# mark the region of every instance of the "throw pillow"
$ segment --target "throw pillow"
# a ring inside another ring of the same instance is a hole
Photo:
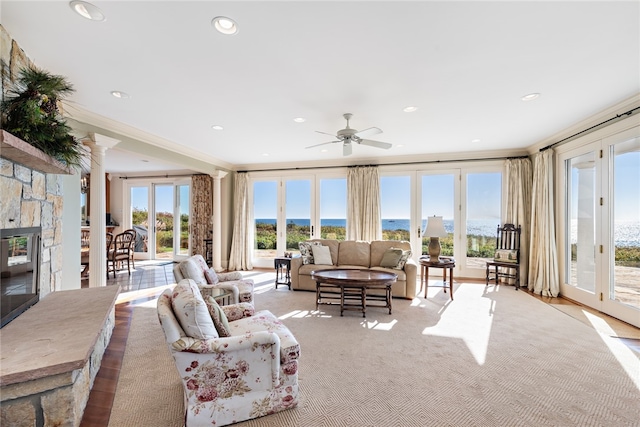
[[[220,306],[215,299],[211,295],[204,301],[207,307],[216,329],[220,337],[230,337],[230,328],[228,320],[226,315]]]
[[[409,250],[404,250],[397,264],[394,268],[395,269],[400,270],[404,269],[404,267],[406,263],[411,256],[411,251]]]
[[[329,247],[321,245],[312,245],[312,251],[314,260],[314,264],[319,265],[333,265]]]
[[[398,248],[388,248],[385,252],[379,266],[389,268],[395,268],[399,261],[403,253],[403,250]]]
[[[192,279],[184,279],[177,284],[173,290],[172,297],[172,308],[177,319],[185,333],[190,337],[198,339],[205,339],[218,338],[219,336],[197,284]]]
[[[214,268],[209,268],[204,271],[204,275],[208,284],[216,284],[220,281],[216,273],[213,269]]]
[[[191,257],[179,263],[180,272],[184,278],[192,279],[198,284],[202,284],[206,283],[206,279],[204,275],[204,271],[199,264],[193,257]]]
[[[304,265],[309,264],[314,264],[314,259],[311,247],[314,245],[321,245],[321,242],[310,242],[299,242],[299,248],[302,260]]]
[[[497,249],[494,255],[494,260],[500,262],[504,262],[517,263],[517,250],[501,249]]]

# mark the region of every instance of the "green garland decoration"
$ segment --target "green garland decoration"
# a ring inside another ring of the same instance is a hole
[[[81,165],[84,151],[80,142],[70,134],[72,129],[67,125],[58,108],[58,102],[74,91],[73,87],[63,76],[55,75],[34,67],[21,68],[20,76],[13,84],[2,103],[2,128],[8,132],[32,145],[54,158],[69,166],[79,168]]]

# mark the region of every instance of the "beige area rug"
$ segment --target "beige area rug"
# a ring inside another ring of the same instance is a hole
[[[241,426],[616,426],[639,426],[640,416],[640,362],[637,356],[618,340],[602,334],[523,292],[517,292],[511,287],[490,287],[474,284],[456,285],[453,302],[439,289],[430,289],[430,299],[393,300],[393,315],[381,308],[369,308],[366,320],[353,311],[340,318],[338,307],[324,306],[316,313],[313,293],[271,289],[256,295],[256,309],[270,309],[293,331],[301,345],[299,378],[301,394],[300,405],[295,409],[237,424]],[[180,426],[182,406],[182,394],[175,368],[164,343],[154,309],[136,307],[121,376],[127,386],[118,386],[110,426]],[[146,349],[130,351],[130,347]]]
[[[589,307],[573,304],[559,304],[549,303],[552,307],[576,319],[585,324],[596,328],[600,333],[619,338],[640,339],[640,329],[619,320],[598,312],[598,311]]]

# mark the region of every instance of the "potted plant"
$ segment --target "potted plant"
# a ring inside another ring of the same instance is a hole
[[[66,123],[59,110],[58,102],[74,91],[72,85],[62,76],[54,75],[36,67],[21,68],[20,76],[12,83],[13,87],[9,89],[2,103],[2,128],[6,131],[21,139],[68,166],[80,167],[84,151],[81,142],[71,135],[71,129]]]

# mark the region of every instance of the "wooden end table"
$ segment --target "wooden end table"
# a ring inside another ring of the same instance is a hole
[[[287,257],[275,257],[274,260],[274,266],[276,271],[275,288],[277,289],[278,285],[287,285],[290,291],[291,289],[291,277],[290,273],[291,265],[291,258]]]
[[[427,298],[427,290],[429,286],[428,282],[429,278],[429,268],[439,268],[443,269],[443,280],[442,285],[431,285],[431,287],[440,287],[444,288],[444,292],[446,293],[447,286],[449,288],[451,300],[453,300],[453,273],[455,266],[455,259],[452,257],[439,257],[439,262],[432,262],[427,258],[420,258],[421,274],[421,286],[420,291],[424,287],[425,292],[424,297]],[[449,271],[449,279],[447,282],[447,271]]]
[[[316,281],[316,311],[320,304],[336,304],[339,297],[341,317],[345,310],[354,310],[361,311],[366,318],[366,307],[387,307],[390,315],[392,313],[391,290],[392,285],[397,279],[397,274],[374,270],[356,269],[317,270],[311,273],[312,278]],[[384,295],[367,294],[367,289],[384,289]],[[384,304],[368,304],[366,300],[382,302]]]

